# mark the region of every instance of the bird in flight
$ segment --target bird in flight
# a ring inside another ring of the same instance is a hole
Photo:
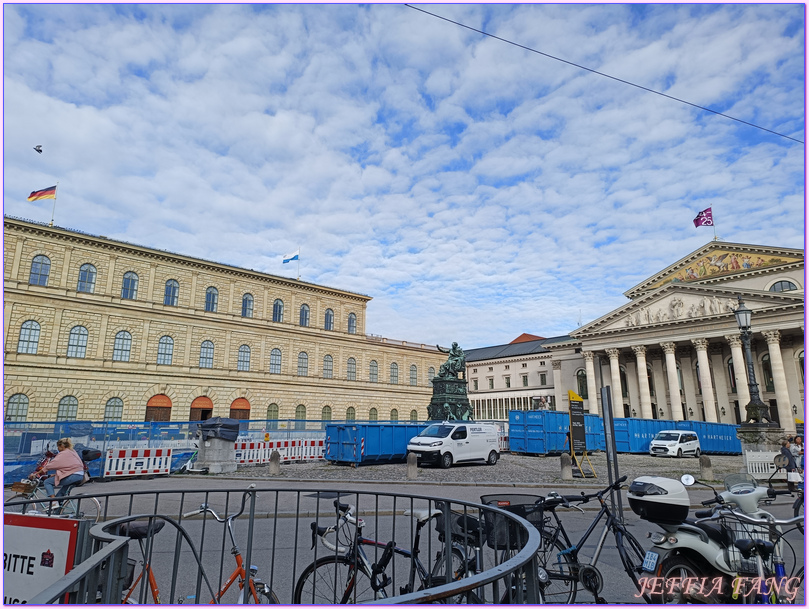
[[[43,150],[42,149],[42,145],[36,145],[34,148],[34,149],[37,153],[42,154]]]

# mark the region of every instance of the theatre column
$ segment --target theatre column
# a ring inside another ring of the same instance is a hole
[[[778,330],[762,332],[767,342],[777,402],[778,414],[781,426],[787,431],[794,432],[795,428],[794,416],[791,410],[791,405],[780,347],[780,333]]]
[[[651,402],[646,361],[646,347],[641,345],[639,346],[632,346],[636,359],[637,377],[639,387],[641,418],[649,420],[654,419],[651,408]]]
[[[583,351],[582,354],[585,361],[585,369],[588,395],[589,411],[592,414],[602,414],[598,399],[598,391],[595,378],[594,361],[594,353],[591,351]]]
[[[554,393],[557,411],[565,411],[569,410],[569,402],[567,398],[567,394],[564,390],[562,386],[561,361],[557,360],[552,360],[552,364],[554,384]],[[567,404],[567,408],[563,408],[563,404]]]
[[[701,385],[705,417],[706,422],[717,422],[716,405],[714,398],[713,385],[710,372],[710,364],[707,352],[708,340],[703,338],[691,340],[697,352],[697,359],[699,367],[699,380]]]
[[[611,388],[610,392],[614,417],[623,415],[623,401],[620,374],[620,369],[619,358],[620,350],[616,348],[610,348],[605,350],[609,358],[610,364]]]
[[[744,408],[750,401],[750,397],[748,381],[746,372],[747,367],[742,347],[741,337],[737,334],[723,337],[727,340],[730,347],[735,379],[736,390],[741,412],[743,418],[745,412]]]
[[[666,372],[668,384],[671,416],[673,420],[683,420],[683,412],[680,391],[675,352],[675,344],[671,342],[659,344],[665,353]]]

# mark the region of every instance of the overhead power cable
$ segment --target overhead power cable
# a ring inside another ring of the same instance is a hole
[[[546,53],[487,32],[409,4],[405,4],[405,6],[418,11],[500,41],[543,56],[578,68],[640,89],[717,115],[793,141],[803,145],[803,141],[732,116],[664,93],[578,64]]]

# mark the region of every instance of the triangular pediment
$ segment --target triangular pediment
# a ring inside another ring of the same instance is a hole
[[[658,273],[625,292],[626,296],[633,299],[644,293],[669,284],[714,284],[726,278],[734,278],[746,275],[770,272],[803,265],[804,261],[804,251],[799,249],[781,248],[712,241]]]
[[[712,319],[725,318],[732,315],[738,304],[737,296],[741,294],[747,307],[754,311],[759,310],[769,310],[783,306],[803,306],[804,298],[802,292],[770,292],[747,290],[742,292],[738,287],[724,288],[717,286],[691,285],[675,283],[668,283],[662,287],[642,295],[631,302],[572,332],[571,336],[578,338],[595,333],[610,332],[638,327],[661,327],[669,324]]]

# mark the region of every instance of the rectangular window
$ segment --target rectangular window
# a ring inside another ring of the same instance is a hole
[[[478,379],[473,379],[473,390],[476,391],[478,390]]]
[[[528,385],[528,377],[527,375],[523,375],[522,378],[522,385],[523,387],[527,387]]]
[[[527,363],[522,363],[521,367],[524,368],[528,367],[527,366]]]
[[[489,378],[488,381],[488,388],[490,389],[494,389],[494,382],[493,378]]]
[[[540,385],[546,385],[546,375],[545,373],[541,373],[540,376]]]
[[[540,361],[540,366],[545,366],[545,361]]]
[[[505,379],[505,386],[506,388],[510,388],[511,386],[511,380],[509,376],[506,376]]]
[[[510,366],[509,365],[505,365],[504,369],[507,370],[511,369],[510,368]]]

